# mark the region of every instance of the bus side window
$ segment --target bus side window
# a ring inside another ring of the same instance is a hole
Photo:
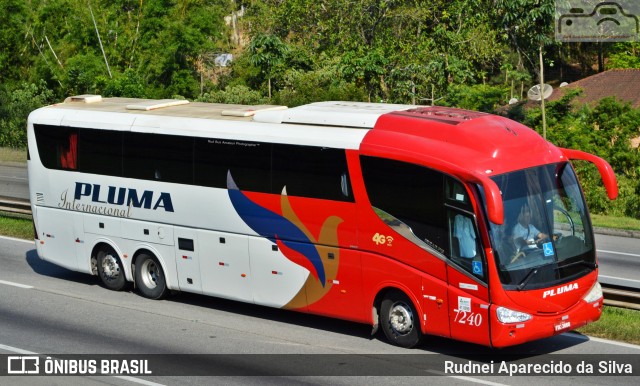
[[[60,126],[44,125],[34,124],[34,131],[36,138],[37,148],[41,161],[46,168],[52,169],[77,170],[78,166],[78,137],[77,130],[68,127]]]
[[[404,162],[368,156],[361,156],[362,173],[370,203],[380,218],[410,241],[422,247],[427,247],[445,256],[449,256],[449,245],[447,233],[447,225],[446,210],[444,204],[444,174],[428,168]],[[394,221],[401,222],[400,226],[391,225]],[[402,229],[408,230],[411,234],[407,235]],[[390,215],[392,221],[388,221]]]
[[[149,180],[159,180],[167,182],[193,184],[193,139],[190,137],[170,135],[162,135],[133,132],[126,132],[124,136],[123,149],[123,169],[125,177]]]
[[[272,156],[273,193],[278,194],[286,187],[287,195],[294,196],[339,201],[354,202],[350,194],[350,183],[347,168],[346,154],[344,149],[340,149],[311,146],[280,144],[274,144]]]
[[[479,279],[484,280],[485,276],[484,274],[485,270],[482,255],[482,251],[475,225],[472,217],[464,213],[454,210],[449,210],[449,222],[451,246],[451,250],[450,259],[459,266]]]

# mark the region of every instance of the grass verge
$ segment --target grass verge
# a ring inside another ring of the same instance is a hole
[[[29,240],[33,239],[33,229],[31,217],[2,212],[0,210],[0,235],[17,238],[25,239]]]
[[[24,163],[26,164],[27,158],[27,151],[24,149],[17,149],[2,147],[0,147],[0,162]]]
[[[593,226],[606,228],[610,228],[640,231],[640,220],[628,217],[618,217],[595,214],[591,214],[591,218]]]
[[[640,311],[614,307],[604,306],[603,313],[599,321],[587,325],[577,330],[579,332],[586,335],[640,345]]]

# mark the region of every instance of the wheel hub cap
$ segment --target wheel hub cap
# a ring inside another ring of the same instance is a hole
[[[152,289],[156,287],[157,285],[158,273],[158,269],[156,265],[153,261],[148,260],[143,263],[142,270],[142,279],[146,287]]]
[[[405,304],[397,304],[391,309],[390,314],[390,323],[392,328],[399,333],[404,334],[410,332],[413,326],[413,317],[411,312]]]
[[[110,279],[118,278],[120,272],[119,266],[116,259],[111,255],[107,255],[102,261],[102,265],[103,271],[106,277]]]

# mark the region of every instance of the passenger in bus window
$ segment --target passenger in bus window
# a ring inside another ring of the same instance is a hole
[[[525,203],[522,207],[518,216],[517,223],[514,227],[512,234],[514,242],[519,251],[523,251],[525,252],[537,249],[539,243],[548,238],[546,234],[537,229],[531,222],[531,212],[528,204]]]

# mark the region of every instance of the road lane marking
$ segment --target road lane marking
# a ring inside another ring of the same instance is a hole
[[[142,379],[129,376],[113,376],[116,378],[129,381],[131,382],[149,386],[165,386],[165,385]]]
[[[1,344],[0,345],[0,349],[3,350],[8,351],[19,354],[30,355],[40,355],[36,353],[29,351],[14,347]]]
[[[609,253],[612,254],[623,255],[627,256],[640,257],[640,254],[636,254],[620,252],[605,250],[597,250],[597,252]]]
[[[139,384],[149,386],[165,386],[165,385],[130,376],[112,376],[112,377]],[[0,350],[3,350],[18,354],[40,356],[42,356],[42,354],[21,349],[16,347],[5,345],[0,343]],[[91,376],[90,374],[86,376]]]
[[[564,336],[585,341],[585,342],[590,341],[607,344],[633,349],[640,350],[640,345],[636,345],[629,343],[615,341],[584,335],[574,332],[568,332],[561,335]]]
[[[613,341],[605,339],[594,337],[589,336],[589,340],[595,341],[596,342],[603,343],[620,346],[622,347],[640,350],[640,346],[628,343],[622,342]]]
[[[16,238],[5,236],[0,236],[0,239],[4,239],[6,240],[20,242],[32,244],[35,248],[35,244],[34,240],[28,240]]]
[[[3,284],[21,288],[26,289],[32,289],[35,287],[31,286],[22,284],[8,281],[0,280],[0,284]]]
[[[620,277],[616,277],[603,275],[599,275],[599,278],[615,279],[618,280],[635,282],[640,283],[640,280],[631,279]]]
[[[484,380],[470,377],[466,376],[450,375],[445,373],[445,372],[434,370],[426,370],[426,372],[436,375],[445,376],[452,378],[466,381],[476,383],[493,386],[509,386],[504,384]]]

